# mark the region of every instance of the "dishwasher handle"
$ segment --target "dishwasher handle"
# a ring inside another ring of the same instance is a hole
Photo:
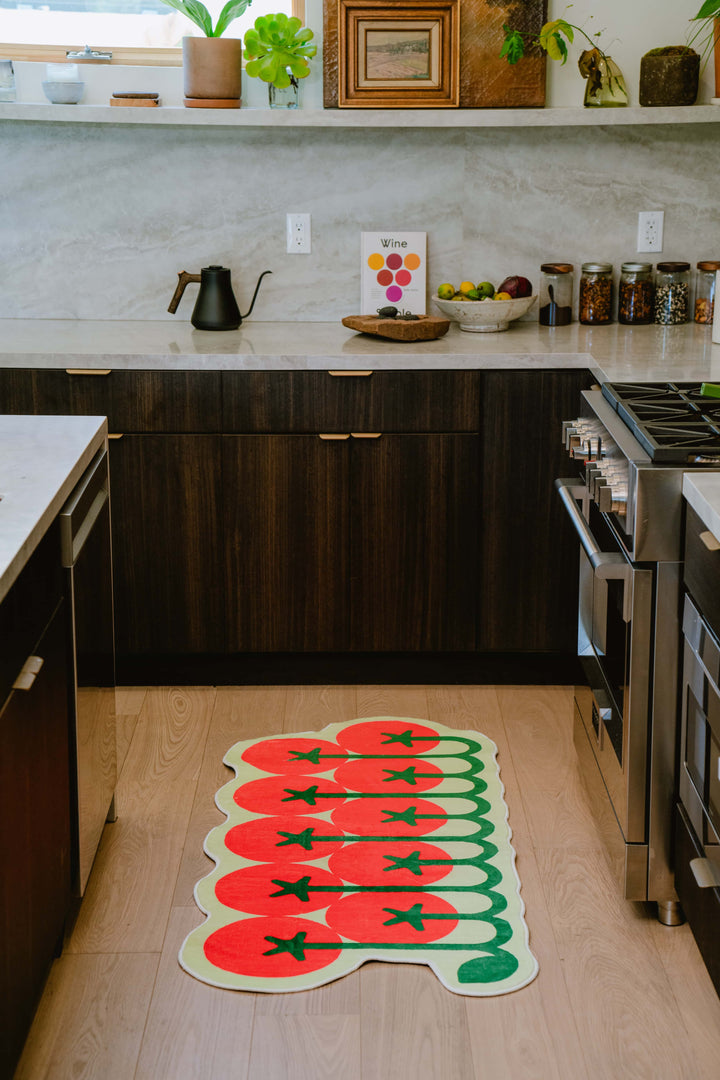
[[[60,512],[61,558],[63,567],[70,568],[75,564],[94,525],[109,497],[109,484],[107,450],[103,447],[98,452],[71,495]]]

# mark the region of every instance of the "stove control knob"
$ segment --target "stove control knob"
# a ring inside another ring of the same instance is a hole
[[[605,513],[625,514],[627,506],[627,489],[623,487],[615,481],[612,483],[605,481],[602,485],[596,488],[596,501],[600,510]]]

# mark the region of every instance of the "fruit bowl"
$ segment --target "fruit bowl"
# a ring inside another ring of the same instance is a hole
[[[537,299],[536,295],[508,300],[494,300],[490,299],[475,301],[442,300],[438,298],[433,298],[435,303],[447,318],[458,322],[460,330],[471,332],[495,332],[507,330],[510,322],[520,318],[530,309]]]

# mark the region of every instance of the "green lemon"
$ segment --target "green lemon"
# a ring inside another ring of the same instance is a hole
[[[495,293],[495,289],[492,283],[486,281],[478,284],[477,286],[477,290],[479,297],[484,298],[493,297]]]
[[[445,283],[438,286],[438,296],[440,299],[449,300],[453,299],[456,290],[453,284]]]
[[[467,299],[471,301],[477,301],[482,299],[477,289],[471,289],[467,294]]]

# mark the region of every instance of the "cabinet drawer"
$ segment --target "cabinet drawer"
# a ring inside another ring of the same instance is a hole
[[[229,433],[282,433],[303,434],[323,432],[379,431],[388,432],[466,432],[478,430],[480,421],[480,371],[427,371],[351,373],[332,374],[327,371],[292,371],[288,372],[223,372],[223,430]]]
[[[186,371],[126,371],[99,369],[0,369],[0,409],[7,413],[107,416],[110,432],[180,432],[211,433],[220,431],[221,409],[220,372]]]
[[[687,510],[684,577],[686,585],[716,636],[720,637],[720,550],[711,550],[707,545],[708,540],[712,546],[712,538],[698,514],[688,505]]]
[[[720,995],[720,889],[709,887],[701,888],[695,879],[690,866],[691,860],[702,857],[703,853],[682,806],[679,802],[676,806],[675,827],[675,881],[677,893],[705,964],[717,990]]]

